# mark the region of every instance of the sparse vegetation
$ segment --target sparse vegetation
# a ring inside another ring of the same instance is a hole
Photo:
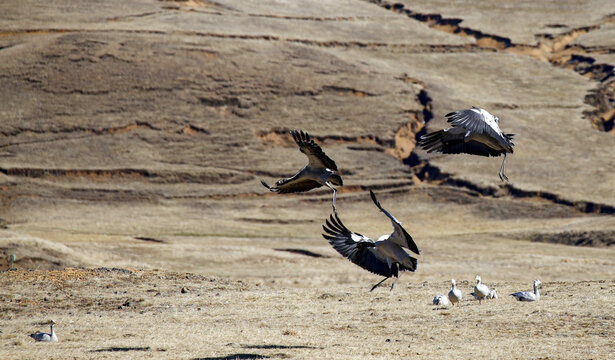
[[[462,286],[466,297],[456,309],[431,305],[432,294],[450,287],[447,281],[415,282],[409,277],[393,291],[384,288],[369,292],[369,285],[333,284],[315,286],[301,282],[292,287],[270,283],[256,287],[253,281],[238,282],[225,280],[205,281],[193,279],[191,274],[154,271],[135,271],[131,274],[91,270],[67,269],[58,271],[6,272],[0,274],[0,288],[11,286],[24,294],[22,298],[8,301],[15,307],[3,309],[3,327],[0,337],[10,344],[0,350],[3,358],[23,358],[44,356],[89,358],[101,353],[130,353],[130,358],[209,358],[222,357],[249,349],[264,357],[299,358],[393,358],[419,355],[433,357],[483,357],[514,358],[520,348],[530,357],[607,359],[612,352],[613,306],[604,304],[615,294],[615,281],[570,281],[545,283],[542,301],[535,303],[519,303],[508,295],[481,305],[469,296],[471,281]],[[35,319],[53,314],[58,320],[57,330],[62,340],[51,348],[31,344],[27,335],[39,326]],[[528,285],[517,281],[498,281],[497,288],[506,294]],[[49,286],[68,295],[51,303],[41,301]],[[125,302],[126,294],[132,299],[149,299],[145,301],[132,301],[130,306],[117,307]],[[161,292],[158,296],[147,291],[154,285]],[[177,289],[184,286],[193,290],[182,295]],[[71,288],[62,287],[69,280],[74,281]],[[113,291],[101,286],[111,282]]]
[[[143,1],[38,1],[0,0],[0,260],[0,359],[329,359],[476,359],[611,359],[615,350],[615,224],[614,129],[614,2],[609,0],[517,2],[494,1],[325,0],[285,1],[233,0]],[[421,251],[416,273],[402,273],[392,292],[386,287],[368,291],[380,279],[342,258],[320,235],[332,208],[329,188],[296,195],[269,194],[258,181],[283,177],[306,163],[287,131],[293,129],[307,130],[338,164],[346,186],[339,187],[338,210],[348,228],[367,235],[390,233],[390,224],[369,201],[370,188],[412,235]],[[444,127],[446,112],[475,105],[498,115],[504,129],[515,133],[515,153],[506,168],[511,184],[503,185],[495,174],[502,160],[443,155],[429,156],[415,148],[419,135]],[[500,295],[480,306],[471,298],[475,274],[481,274]],[[434,294],[447,294],[453,277],[464,294],[459,307],[431,305]],[[528,288],[535,278],[544,282],[539,303],[519,303],[508,294]],[[36,344],[27,334],[44,329],[49,318],[57,320],[58,344]]]

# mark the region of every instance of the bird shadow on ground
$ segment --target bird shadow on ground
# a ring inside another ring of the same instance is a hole
[[[119,352],[138,351],[148,351],[152,349],[149,347],[110,347],[108,348],[103,348],[95,350],[91,350],[91,352]]]
[[[242,348],[251,349],[318,349],[318,347],[305,345],[285,345],[271,344],[267,344],[265,345],[241,345]]]
[[[261,359],[265,359],[270,358],[269,356],[257,354],[253,354],[237,353],[238,354],[234,354],[222,357],[215,357],[197,358],[192,359],[194,360],[244,360]]]
[[[320,258],[328,258],[329,256],[324,255],[307,250],[303,249],[291,248],[276,248],[273,250],[277,251],[281,251],[303,255],[311,257]]]
[[[262,359],[266,359],[274,357],[280,357],[284,358],[288,356],[287,354],[275,354],[271,356],[258,354],[242,353],[238,353],[225,356],[215,357],[195,358],[192,360],[241,360]],[[260,349],[264,350],[273,349],[316,349],[319,347],[304,345],[291,345],[269,344],[257,345],[241,345],[241,348],[248,349]]]

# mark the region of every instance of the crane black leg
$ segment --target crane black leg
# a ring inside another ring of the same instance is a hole
[[[390,277],[386,277],[371,288],[370,292],[372,291],[382,283]]]
[[[391,286],[390,291],[392,291],[394,286],[396,283],[398,279],[397,277],[392,283]]]

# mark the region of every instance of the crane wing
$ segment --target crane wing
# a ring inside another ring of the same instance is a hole
[[[508,137],[503,134],[493,115],[483,109],[474,107],[471,109],[461,110],[452,112],[445,115],[448,119],[447,121],[454,127],[460,127],[475,133],[478,134],[486,134],[495,139],[507,148],[512,147]]]
[[[310,167],[319,168],[326,168],[337,171],[338,169],[334,161],[324,153],[320,146],[315,143],[308,133],[301,131],[293,130],[290,132],[301,151],[303,153],[308,157],[309,165]]]
[[[407,248],[418,255],[420,255],[420,252],[416,244],[413,239],[410,235],[403,227],[400,222],[387,211],[381,207],[381,206],[372,190],[370,188],[370,194],[373,201],[376,206],[391,220],[394,230],[388,239],[399,245]]]
[[[499,156],[505,152],[502,150],[497,150],[477,141],[472,140],[467,142],[464,141],[464,133],[455,132],[450,129],[443,129],[422,136],[418,144],[429,153],[434,152],[440,152],[446,154],[458,154],[463,153],[482,156]]]
[[[271,187],[263,180],[260,182],[271,191],[281,193],[289,193],[304,192],[322,186],[319,182],[309,179],[300,177],[298,174],[292,177],[284,179],[278,181],[275,186]]]
[[[323,227],[326,234],[322,234],[324,238],[328,240],[335,250],[358,266],[373,273],[387,277],[396,276],[397,267],[390,267],[386,260],[376,254],[373,240],[360,234],[352,232],[342,223],[337,214],[332,214]]]

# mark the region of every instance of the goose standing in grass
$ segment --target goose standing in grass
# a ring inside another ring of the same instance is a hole
[[[406,248],[419,255],[419,250],[412,238],[402,226],[400,222],[384,209],[377,200],[374,193],[370,190],[371,197],[376,206],[391,220],[394,230],[391,234],[382,236],[376,241],[360,234],[351,231],[342,223],[337,214],[331,214],[323,228],[326,234],[322,234],[329,242],[336,251],[357,265],[371,272],[386,277],[381,281],[373,286],[370,291],[374,289],[387,279],[393,276],[397,279],[400,271],[409,271],[413,272],[417,269],[418,260],[407,253],[403,248]],[[391,286],[392,291],[395,282]]]
[[[437,305],[446,306],[449,304],[449,300],[446,296],[442,295],[436,295],[433,300],[433,305]]]
[[[502,181],[508,181],[508,177],[505,174],[505,165],[508,153],[512,154],[514,145],[512,141],[514,134],[504,134],[499,127],[499,119],[483,109],[475,107],[474,108],[452,112],[446,115],[452,127],[437,131],[421,136],[419,145],[429,153],[434,152],[440,152],[446,154],[458,154],[463,153],[482,156],[496,156],[505,155],[500,169],[499,176]]]
[[[538,280],[534,280],[534,291],[532,292],[527,291],[514,293],[509,295],[516,297],[515,298],[519,301],[537,301],[540,299],[540,295],[538,289],[538,285],[540,285],[542,281]]]
[[[57,336],[54,330],[55,323],[54,319],[49,321],[50,327],[50,333],[45,333],[37,332],[33,334],[30,334],[30,337],[37,341],[48,342],[57,342],[58,340]]]
[[[486,285],[482,284],[481,276],[477,275],[476,274],[476,279],[477,283],[474,288],[474,293],[479,302],[479,304],[482,304],[482,300],[488,296],[490,292],[489,288]]]
[[[462,292],[456,287],[456,283],[455,279],[451,279],[452,285],[451,289],[448,294],[448,297],[451,303],[454,305],[460,302],[462,298]]]
[[[332,185],[342,186],[343,182],[338,170],[336,163],[323,152],[320,146],[315,143],[308,133],[301,131],[293,130],[289,132],[299,147],[300,151],[308,157],[308,164],[303,167],[300,171],[291,177],[278,180],[273,187],[269,186],[263,179],[261,183],[272,192],[277,192],[281,194],[288,193],[304,192],[324,185],[330,188],[333,192],[333,208],[336,212],[335,200],[336,202],[336,190]]]
[[[483,297],[486,299],[497,299],[498,297],[497,293],[495,289],[492,289],[487,296]],[[478,295],[474,292],[471,293],[471,295],[475,298],[473,299],[479,300],[479,299]]]

